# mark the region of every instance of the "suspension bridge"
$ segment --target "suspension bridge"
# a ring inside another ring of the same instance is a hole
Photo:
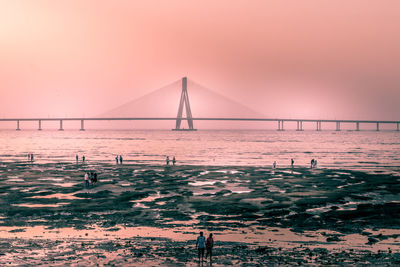
[[[394,130],[399,131],[400,121],[378,120],[334,120],[328,119],[276,118],[271,118],[235,117],[193,117],[190,104],[187,78],[183,77],[181,80],[181,95],[178,108],[177,117],[117,117],[65,117],[43,118],[0,118],[0,122],[15,122],[17,131],[21,130],[21,122],[29,122],[36,121],[38,124],[38,131],[42,130],[42,122],[57,121],[59,122],[59,131],[64,131],[63,123],[67,121],[73,121],[80,122],[80,130],[85,131],[85,122],[90,121],[175,121],[175,127],[171,130],[178,131],[196,131],[194,124],[195,121],[216,121],[257,122],[276,122],[278,131],[285,131],[285,123],[297,123],[296,131],[304,131],[303,123],[314,124],[316,131],[322,131],[322,123],[332,123],[336,125],[335,131],[341,131],[343,124],[350,124],[354,125],[353,131],[361,131],[360,125],[363,124],[375,125],[376,131],[380,131],[381,125],[390,124],[395,126]],[[187,122],[188,128],[183,128],[183,122]]]

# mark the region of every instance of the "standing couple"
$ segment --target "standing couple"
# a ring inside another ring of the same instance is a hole
[[[205,249],[207,249],[206,256],[206,260],[209,254],[210,259],[210,263],[212,259],[212,249],[214,244],[213,235],[214,234],[210,233],[208,238],[207,239],[203,236],[203,232],[200,232],[200,237],[199,235],[196,242],[196,246],[198,250],[198,253],[199,261],[203,262],[204,260],[204,253]]]
[[[169,156],[166,156],[166,165],[169,165],[170,161],[170,160]],[[175,167],[176,160],[175,156],[173,156],[172,163]]]

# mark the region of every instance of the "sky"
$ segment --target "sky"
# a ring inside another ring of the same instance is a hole
[[[97,0],[12,0],[0,0],[0,117],[20,117],[95,116],[147,94],[185,76],[216,92],[270,117],[338,119],[376,119],[399,120],[400,108],[400,1],[353,0],[339,1],[311,0],[306,1],[290,0],[279,1],[257,0],[181,0],[150,0],[142,1],[120,0],[107,1]]]

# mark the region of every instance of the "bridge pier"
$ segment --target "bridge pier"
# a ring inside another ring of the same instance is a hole
[[[42,129],[41,124],[41,120],[38,120],[38,130],[41,131]]]
[[[85,131],[84,124],[84,120],[81,120],[81,127],[80,131]]]
[[[20,127],[20,122],[21,121],[17,120],[17,129],[15,130],[20,131],[21,130]]]
[[[341,131],[340,127],[340,123],[338,120],[336,123],[336,131]]]
[[[303,121],[297,121],[297,127],[296,131],[303,131]]]
[[[284,121],[282,120],[278,120],[278,131],[284,131]]]
[[[64,130],[63,127],[63,122],[64,121],[60,120],[60,126],[59,131],[63,131]]]
[[[321,131],[321,127],[322,129],[321,125],[321,121],[316,121],[316,131]]]
[[[356,122],[356,131],[357,131],[361,130],[359,128],[359,122]]]
[[[379,122],[377,122],[376,129],[376,131],[380,131],[379,126]]]

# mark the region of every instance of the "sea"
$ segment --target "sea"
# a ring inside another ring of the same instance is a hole
[[[122,155],[124,163],[141,164],[165,164],[166,156],[176,157],[177,164],[184,165],[228,166],[265,166],[270,167],[275,160],[278,167],[288,167],[292,158],[296,166],[309,166],[311,159],[317,160],[318,167],[340,169],[398,171],[400,164],[400,132],[394,131],[306,131],[246,130],[200,130],[191,132],[185,131],[180,132],[168,130],[88,130],[84,131],[68,130],[63,131],[49,130],[38,131],[34,130],[0,130],[1,145],[0,156],[0,162],[16,162],[28,160],[28,154],[34,154],[35,163],[74,162],[77,154],[80,161],[84,155],[87,162],[114,163],[116,155]]]

